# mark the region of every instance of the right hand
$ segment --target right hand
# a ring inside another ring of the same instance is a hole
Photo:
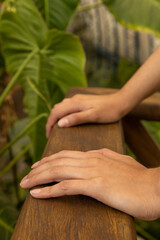
[[[124,108],[124,103],[122,103],[122,98],[118,91],[117,93],[106,95],[88,95],[78,94],[74,96],[71,98],[67,98],[62,101],[54,106],[51,112],[46,125],[46,136],[49,137],[51,130],[51,129],[55,123],[59,120],[58,123],[59,127],[68,127],[85,123],[89,122],[102,123],[106,123],[113,122],[117,121],[127,113],[121,108]]]

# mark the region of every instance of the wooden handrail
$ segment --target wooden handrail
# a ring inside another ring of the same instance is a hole
[[[43,200],[32,198],[30,194],[28,194],[15,228],[12,238],[12,240],[49,240],[53,239],[58,240],[111,240],[118,239],[129,240],[136,239],[136,233],[134,221],[132,217],[126,214],[111,208],[93,199],[86,196],[69,196]],[[79,150],[84,151],[103,148],[109,148],[120,153],[124,153],[124,144],[122,128],[120,122],[112,124],[87,124],[82,126],[78,126],[70,128],[61,129],[56,125],[53,129],[47,145],[44,152],[44,157],[54,153],[55,153],[64,149],[73,150]],[[85,90],[79,89],[72,89],[67,96],[69,97],[77,93],[84,93],[91,92],[99,94],[103,94],[103,89],[94,90],[86,89]]]

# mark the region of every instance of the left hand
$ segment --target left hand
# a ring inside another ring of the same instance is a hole
[[[159,198],[157,192],[156,184],[159,176],[157,176],[156,169],[148,169],[146,168],[131,157],[114,152],[108,149],[104,149],[100,150],[87,152],[69,151],[63,151],[45,158],[33,165],[33,169],[21,182],[21,188],[31,188],[43,184],[50,183],[56,181],[60,183],[54,185],[29,191],[34,198],[46,198],[57,197],[65,195],[72,195],[83,194],[94,198],[102,202],[107,205],[117,209],[138,218],[146,220],[153,220],[160,216]]]

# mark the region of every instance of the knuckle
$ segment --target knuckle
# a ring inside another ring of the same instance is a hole
[[[133,161],[133,158],[130,156],[126,155],[122,155],[124,159],[125,158],[126,160]]]
[[[49,187],[45,189],[45,195],[50,196],[48,197],[52,197],[53,193],[53,191],[52,187]]]
[[[27,178],[29,178],[30,179],[33,174],[34,176],[34,168],[29,174],[28,172]]]
[[[54,108],[52,108],[50,115],[51,117],[54,113],[55,111],[55,105]]]
[[[51,170],[51,162],[46,161],[44,162],[45,166],[46,167]]]
[[[100,177],[97,177],[93,179],[92,180],[94,185],[98,187],[98,186],[102,186],[104,184],[104,180],[103,177],[99,176]]]
[[[54,105],[51,111],[53,114],[55,112],[55,108],[56,109],[59,107],[61,103],[58,103]]]
[[[63,193],[67,194],[69,190],[70,184],[68,181],[62,181],[59,185],[60,188],[62,192],[65,192]]]
[[[97,122],[100,120],[100,115],[98,110],[97,109],[93,109],[92,112],[93,120]]]
[[[81,99],[82,95],[81,94],[77,94],[73,96],[73,99],[77,100]]]
[[[43,158],[38,162],[42,163],[46,162],[48,159],[48,157],[45,157]]]
[[[76,114],[72,116],[72,121],[75,122],[79,122],[81,119],[80,115],[78,114]]]
[[[65,98],[65,100],[64,98],[62,102],[66,102],[70,101],[70,98]]]
[[[102,148],[101,151],[103,152],[109,150],[106,148]]]
[[[67,154],[68,151],[66,150],[61,150],[63,151],[58,152],[63,155]]]

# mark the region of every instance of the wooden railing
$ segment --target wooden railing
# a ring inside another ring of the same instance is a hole
[[[51,199],[42,200],[32,198],[30,194],[28,194],[15,228],[12,238],[12,240],[99,240],[113,240],[117,239],[128,240],[136,239],[136,233],[134,219],[130,216],[117,210],[111,208],[91,198],[84,196],[68,196]],[[126,118],[123,121],[123,128],[121,122],[119,122],[112,124],[90,124],[62,129],[55,125],[53,129],[47,145],[44,152],[44,157],[62,150],[77,150],[84,151],[103,148],[109,148],[120,153],[125,153],[124,144],[123,129],[124,128],[125,137],[126,141],[132,150],[143,164],[150,167],[159,166],[160,152],[158,147],[152,139],[149,134],[140,122],[141,119],[154,120],[160,120],[160,99],[159,94],[156,94],[152,97],[147,99],[141,104]],[[84,89],[78,88],[74,88],[69,91],[67,96],[70,97],[77,93],[90,94],[108,94],[116,90],[106,89],[98,89],[90,88]],[[148,143],[150,147],[147,147]]]

